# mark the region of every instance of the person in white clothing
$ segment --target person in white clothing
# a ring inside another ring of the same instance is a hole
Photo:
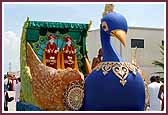
[[[16,82],[15,89],[15,101],[18,102],[19,102],[20,98],[20,92],[21,80],[19,77]]]
[[[8,91],[8,79],[6,75],[4,77],[4,90],[7,91]]]
[[[158,95],[160,87],[161,84],[157,82],[157,80],[155,76],[152,76],[150,79],[151,83],[148,85],[150,100],[150,106],[149,111],[160,111],[161,109],[161,102],[158,97]]]
[[[156,77],[156,81],[162,85],[163,85],[163,83],[160,79],[160,76],[157,75]]]

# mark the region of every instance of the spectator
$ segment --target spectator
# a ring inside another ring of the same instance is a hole
[[[12,91],[12,80],[8,80],[8,91]]]
[[[100,48],[98,52],[98,56],[93,58],[92,67],[92,69],[96,67],[102,60],[102,48]]]
[[[15,101],[18,102],[20,101],[20,90],[21,82],[21,78],[17,78],[15,88]]]
[[[165,110],[164,109],[164,94],[163,96],[164,92],[164,86],[163,83],[160,87],[158,95],[158,97],[162,102],[162,104],[161,111]]]
[[[13,97],[9,97],[8,92],[4,90],[4,110],[7,111],[8,111],[8,102],[11,102],[14,98]]]
[[[5,75],[4,79],[5,77],[4,84],[4,110],[7,111],[8,111],[8,102],[11,102],[14,98],[13,97],[9,97],[8,92],[8,79]]]
[[[161,84],[162,85],[163,84],[160,80],[160,76],[157,75],[156,78],[157,82]]]
[[[154,76],[153,75],[150,79],[151,83],[148,85],[150,100],[150,106],[149,111],[160,111],[161,109],[161,102],[158,98],[159,89],[160,87],[160,83],[158,83],[156,77]]]
[[[4,90],[7,91],[8,89],[8,79],[6,75],[4,77]]]

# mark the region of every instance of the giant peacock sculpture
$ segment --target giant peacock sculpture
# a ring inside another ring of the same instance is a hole
[[[87,77],[85,80],[84,89],[84,105],[83,103],[84,110],[89,111],[99,111],[103,110],[112,111],[142,111],[144,110],[145,102],[145,93],[144,82],[136,66],[126,61],[120,57],[118,53],[114,48],[110,41],[110,39],[115,39],[117,38],[125,47],[126,43],[126,34],[128,29],[127,22],[124,16],[116,12],[112,11],[106,13],[101,20],[100,29],[101,41],[103,53],[103,59],[101,63],[97,66],[94,69]]]

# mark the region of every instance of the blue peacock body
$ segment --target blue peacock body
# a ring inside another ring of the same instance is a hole
[[[142,111],[144,110],[145,102],[145,91],[144,82],[141,76],[138,72],[136,66],[135,66],[121,58],[110,42],[111,36],[112,36],[118,39],[125,45],[125,36],[127,32],[128,28],[127,23],[125,17],[118,13],[114,12],[110,12],[102,18],[100,28],[101,41],[103,53],[103,59],[101,63],[96,67],[94,69],[87,77],[85,80],[84,89],[84,104],[83,106],[86,111],[120,111]]]

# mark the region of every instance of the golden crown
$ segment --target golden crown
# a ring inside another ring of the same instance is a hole
[[[112,4],[106,4],[104,10],[103,14],[102,15],[104,16],[111,12],[113,12],[114,8],[114,5]]]

